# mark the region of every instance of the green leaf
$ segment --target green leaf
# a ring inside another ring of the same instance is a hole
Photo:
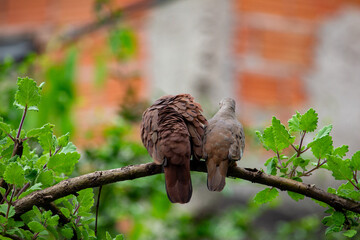
[[[60,210],[65,216],[65,217],[69,218],[70,217],[70,213],[69,209],[65,208],[61,207],[63,208],[60,208]]]
[[[106,232],[106,240],[112,240],[112,238],[109,232]]]
[[[349,150],[349,146],[345,145],[343,145],[340,147],[335,148],[333,154],[336,155],[341,156],[339,157],[344,157]]]
[[[287,191],[288,194],[293,200],[298,201],[304,199],[304,195],[290,191]]]
[[[0,212],[4,214],[5,215],[7,211],[8,207],[8,204],[6,203],[2,204],[0,206]]]
[[[263,204],[271,201],[275,199],[279,194],[276,188],[265,188],[265,189],[257,193],[254,198],[254,202],[258,204]]]
[[[41,232],[41,231],[45,230],[44,226],[40,223],[35,221],[31,221],[31,222],[27,224],[31,231],[33,231],[35,233]]]
[[[70,142],[65,146],[67,147],[61,148],[63,149],[59,152],[62,153],[68,153],[75,152],[77,148],[76,147],[72,142]]]
[[[360,151],[357,151],[352,157],[350,161],[350,166],[351,166],[353,170],[360,170]]]
[[[70,133],[69,132],[64,135],[58,138],[57,143],[58,141],[58,146],[60,147],[64,147],[68,145],[70,136]]]
[[[260,140],[263,144],[264,147],[268,150],[272,149],[275,153],[276,152],[275,137],[274,139],[273,129],[272,125],[264,130],[264,134],[262,134],[258,131],[256,131],[256,133]]]
[[[38,137],[42,135],[47,135],[45,134],[51,133],[52,135],[53,130],[52,130],[54,126],[53,124],[48,123],[39,128],[32,129],[28,131],[26,136],[29,138],[36,137]]]
[[[316,140],[323,137],[328,136],[331,131],[333,126],[331,125],[332,124],[325,126],[320,130],[319,131],[316,135],[314,139],[315,140]]]
[[[59,153],[50,157],[50,159],[48,163],[48,168],[53,170],[57,173],[64,173],[67,175],[71,174],[75,165],[78,161],[80,158],[80,154],[76,152],[72,152],[68,153]]]
[[[60,231],[63,236],[67,239],[71,239],[73,236],[73,230],[71,228],[65,227],[60,230]]]
[[[47,223],[48,226],[57,226],[58,224],[59,216],[57,215],[53,215],[55,216],[52,216],[48,219],[46,223]]]
[[[354,237],[357,233],[357,231],[353,229],[351,229],[343,233],[343,235],[350,238]]]
[[[304,131],[308,132],[312,132],[317,128],[318,116],[318,115],[311,107],[306,113],[301,116],[299,127]]]
[[[0,177],[3,177],[4,173],[6,169],[6,165],[2,163],[0,163]]]
[[[92,188],[87,188],[89,189],[85,189],[78,192],[79,195],[78,195],[77,199],[80,205],[79,210],[79,215],[82,216],[84,212],[85,214],[89,212],[94,203],[94,196]]]
[[[125,238],[123,234],[120,234],[116,236],[115,239],[116,240],[125,240]]]
[[[283,124],[281,124],[280,120],[276,119],[276,117],[273,117],[272,120],[272,124],[274,137],[275,141],[276,148],[280,153],[283,149],[287,148],[290,144],[294,142],[295,137],[291,136]]]
[[[288,120],[289,128],[290,132],[299,132],[303,129],[300,128],[300,124],[301,114],[298,112],[296,112],[296,114],[292,116],[292,118]]]
[[[54,179],[53,175],[51,171],[45,171],[41,172],[38,176],[37,181],[38,182],[40,183],[45,187],[51,186],[53,183]]]
[[[325,158],[328,153],[329,155],[332,151],[333,149],[333,145],[332,137],[330,136],[325,136],[323,137],[318,139],[308,144],[308,147],[311,147],[311,150],[316,158],[319,159]]]
[[[3,122],[0,122],[0,130],[7,134],[9,134],[11,132],[11,128],[10,125],[7,124]]]
[[[5,181],[9,184],[14,184],[18,186],[20,186],[24,184],[25,182],[24,170],[23,169],[17,162],[12,162],[7,166],[5,171],[4,173],[4,177]]]
[[[278,158],[275,157],[271,158],[264,164],[267,168],[267,174],[274,175],[278,174],[277,173],[277,159]]]
[[[352,171],[350,167],[350,162],[345,160],[343,160],[339,157],[331,155],[330,155],[327,160],[328,167],[331,172],[332,170],[332,174],[336,180],[350,180],[352,177]]]
[[[337,211],[333,213],[332,216],[333,223],[338,226],[341,226],[345,221],[345,217],[343,213]]]
[[[30,78],[27,77],[23,78],[18,78],[17,85],[18,85],[18,89],[16,92],[14,106],[15,104],[18,108],[23,109],[27,106],[29,111],[30,110],[36,110],[37,112],[38,108],[37,107],[40,101],[40,88],[37,86],[35,81]]]

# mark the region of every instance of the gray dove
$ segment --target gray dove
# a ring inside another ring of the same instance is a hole
[[[237,119],[235,113],[235,101],[231,98],[223,98],[219,104],[220,108],[213,118],[209,120],[208,125],[205,129],[204,141],[204,157],[206,161],[208,175],[207,182],[207,186],[210,191],[222,191],[225,185],[225,180],[229,165],[236,165],[235,161],[240,160],[243,154],[245,143],[245,137],[243,128],[241,124]]]

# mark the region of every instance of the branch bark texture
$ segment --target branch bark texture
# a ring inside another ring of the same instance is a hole
[[[68,179],[46,189],[34,192],[23,198],[18,200],[14,203],[16,214],[20,215],[32,209],[32,205],[45,206],[55,200],[77,192],[83,189],[97,187],[111,183],[139,178],[158,174],[162,172],[162,167],[153,163],[146,163],[148,164],[132,165],[121,168],[103,171],[98,171],[73,178]],[[253,182],[277,188],[281,190],[287,190],[295,192],[320,201],[325,203],[337,210],[348,210],[356,213],[360,213],[360,203],[334,195],[316,187],[315,185],[307,184],[288,179],[270,175],[256,169],[249,169],[237,167],[229,168],[228,177],[243,179]],[[206,164],[202,161],[191,161],[191,171],[206,172]]]

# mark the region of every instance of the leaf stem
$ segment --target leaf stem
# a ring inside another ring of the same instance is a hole
[[[307,176],[312,172],[319,168],[327,162],[327,160],[324,160],[320,165],[320,160],[321,160],[319,157],[318,161],[317,166],[316,166],[312,169],[302,174],[300,177],[305,176]]]
[[[27,113],[28,107],[26,104],[23,114],[19,127],[18,132],[16,138],[19,139],[22,127]]]
[[[9,201],[7,210],[6,215],[6,219],[8,219],[8,217],[12,201],[12,199],[13,199],[16,188],[15,184],[14,183],[12,194],[10,198],[10,201]]]
[[[301,150],[303,142],[306,132],[307,131],[303,131],[301,135],[301,138],[298,150],[297,151],[297,156],[298,158],[301,154],[302,153]]]
[[[17,199],[30,185],[30,182],[29,182],[25,184],[21,189],[16,196]]]
[[[9,138],[11,138],[12,141],[15,142],[15,140],[8,132],[7,134]]]

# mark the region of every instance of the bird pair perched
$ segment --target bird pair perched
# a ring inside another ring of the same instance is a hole
[[[224,188],[228,167],[235,161],[240,160],[243,154],[245,139],[243,128],[241,124],[237,119],[235,113],[235,101],[230,98],[224,98],[220,103],[220,109],[209,122],[206,119],[202,114],[202,109],[199,103],[194,102],[194,98],[189,94],[174,95],[176,96],[169,95],[160,98],[143,113],[141,128],[141,140],[156,164],[163,165],[166,189],[169,200],[174,203],[185,203],[189,202],[192,195],[192,187],[190,173],[190,159],[198,161],[202,158],[206,160],[208,176],[207,181],[207,186],[210,191],[220,191]]]

